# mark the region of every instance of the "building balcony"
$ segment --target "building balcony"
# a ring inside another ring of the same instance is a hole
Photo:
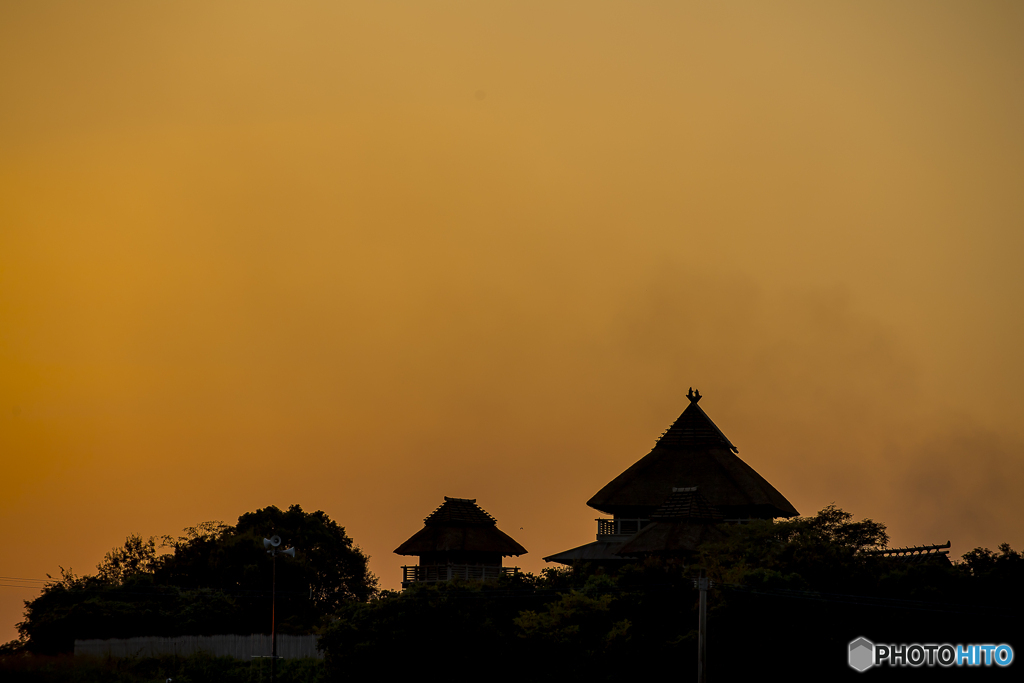
[[[599,518],[595,520],[598,524],[597,536],[598,540],[613,540],[609,537],[628,537],[634,535],[650,523],[650,519],[639,519],[615,518],[611,519],[603,518]]]
[[[505,567],[494,565],[467,565],[449,564],[447,565],[426,565],[402,566],[403,574],[402,587],[406,588],[413,583],[435,583],[455,580],[482,581],[496,579],[502,576],[518,574],[519,567]]]

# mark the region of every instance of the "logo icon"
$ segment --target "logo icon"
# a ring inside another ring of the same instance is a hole
[[[860,672],[862,672],[873,666],[874,660],[874,644],[863,637],[859,638],[849,643],[848,662],[850,667]]]

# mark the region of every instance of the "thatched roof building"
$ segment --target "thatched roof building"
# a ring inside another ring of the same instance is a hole
[[[496,520],[476,504],[476,499],[451,498],[446,496],[443,503],[430,515],[424,519],[424,527],[395,550],[395,554],[421,556],[439,554],[449,557],[459,555],[492,555],[500,565],[502,556],[519,556],[527,553],[526,549],[509,536],[496,527]]]
[[[798,516],[798,512],[786,498],[737,455],[738,450],[698,405],[700,394],[691,392],[689,405],[657,442],[652,450],[596,493],[587,503],[591,507],[618,517],[648,517],[668,499],[672,487],[697,486],[705,498],[728,518],[769,518]]]
[[[719,522],[797,516],[798,512],[782,494],[737,455],[738,450],[699,406],[700,394],[691,389],[688,395],[690,403],[679,417],[660,438],[650,452],[607,484],[588,501],[589,506],[611,515],[614,519],[599,519],[597,541],[546,557],[546,561],[568,564],[584,561],[615,565],[645,554],[686,554],[706,538],[717,535],[714,525]]]
[[[443,503],[424,520],[424,527],[395,550],[395,554],[420,557],[418,566],[404,566],[403,588],[412,583],[450,580],[454,578],[477,579],[493,578],[501,574],[514,571],[502,567],[502,557],[524,555],[528,551],[508,535],[497,528],[495,519],[476,504],[476,499],[451,498],[446,496]]]

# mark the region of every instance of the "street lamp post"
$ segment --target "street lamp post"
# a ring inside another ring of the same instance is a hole
[[[272,626],[271,631],[272,641],[271,670],[270,681],[273,683],[275,676],[277,654],[276,641],[276,556],[280,554],[295,558],[295,548],[291,547],[281,550],[278,549],[282,542],[280,536],[275,535],[268,539],[264,537],[263,542],[267,552],[272,558]]]

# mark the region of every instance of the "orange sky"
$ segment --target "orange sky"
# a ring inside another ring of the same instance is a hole
[[[159,535],[273,504],[326,510],[367,551],[384,587],[397,587],[403,558],[390,554],[446,496],[475,497],[529,552],[518,564],[535,572],[546,555],[593,539],[595,513],[584,501],[639,457],[684,408],[687,387],[700,388],[705,409],[753,466],[807,515],[830,503],[888,523],[894,544],[953,542],[953,555],[1006,541],[1023,547],[1024,479],[1024,193],[1024,8],[1013,2],[686,3],[532,2],[349,3],[152,1],[0,3],[0,526],[5,532],[0,576],[39,578],[63,565],[85,573],[128,534]],[[29,590],[0,587],[0,640],[10,639]]]

